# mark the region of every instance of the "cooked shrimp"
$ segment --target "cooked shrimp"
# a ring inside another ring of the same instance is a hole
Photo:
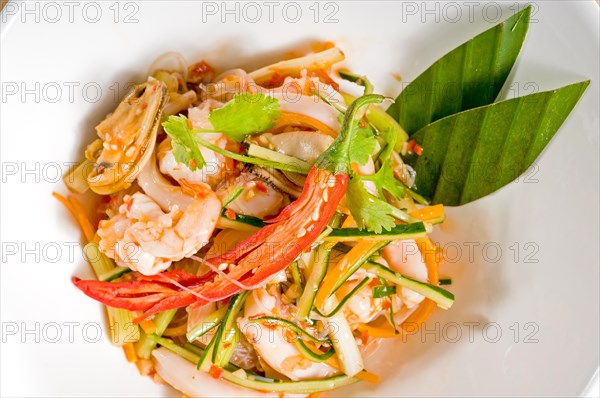
[[[423,282],[428,282],[428,271],[418,246],[414,240],[403,240],[393,242],[382,249],[383,256],[390,268],[402,274]],[[401,292],[402,303],[409,309],[414,307],[425,299],[422,295],[406,288],[397,287]]]
[[[171,139],[167,138],[158,146],[157,155],[161,172],[166,175],[169,175],[177,181],[185,180],[191,183],[203,182],[208,184],[214,188],[227,176],[233,173],[234,168],[234,164],[233,160],[200,145],[199,149],[205,161],[205,165],[193,171],[185,164],[177,162],[173,153],[173,149]],[[188,110],[189,119],[192,123],[193,127],[197,129],[207,129],[209,130],[213,128],[208,118],[210,111],[221,106],[223,103],[210,99],[197,106]],[[202,138],[219,147],[228,149],[233,144],[224,134],[208,132],[197,134]]]
[[[326,378],[339,372],[325,363],[313,362],[303,356],[293,343],[287,341],[282,329],[273,329],[259,323],[248,321],[252,316],[265,316],[265,315],[291,318],[291,308],[283,305],[277,293],[272,294],[265,288],[254,289],[248,297],[245,306],[245,316],[238,319],[238,326],[247,339],[254,347],[259,356],[271,367],[276,371],[288,377],[292,380],[300,380]]]
[[[119,208],[119,213],[111,218],[100,222],[98,232],[100,239],[99,245],[102,252],[114,259],[120,265],[147,275],[154,275],[168,268],[172,262],[194,254],[207,243],[214,230],[221,208],[220,202],[208,186],[198,184],[193,186],[195,196],[189,205],[182,211],[176,204],[166,214],[153,199],[139,191],[131,196],[127,195],[123,198],[123,203]]]
[[[235,189],[242,188],[241,194],[226,206],[237,213],[262,218],[266,216],[278,214],[281,209],[284,205],[284,196],[278,191],[273,188],[270,184],[266,183],[255,175],[248,172],[243,172],[234,180],[229,183],[225,184],[216,191],[217,196],[223,200],[229,196]]]

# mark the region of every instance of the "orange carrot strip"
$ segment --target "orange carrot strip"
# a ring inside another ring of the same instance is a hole
[[[410,212],[410,215],[422,221],[427,221],[432,219],[436,219],[442,217],[445,213],[444,208],[442,204],[430,206],[421,209]]]
[[[147,320],[140,321],[139,324],[140,326],[146,334],[154,334],[156,331],[156,325],[154,321],[145,319]]]
[[[52,195],[64,205],[75,218],[79,225],[86,240],[89,242],[93,241],[95,233],[92,225],[89,220],[85,214],[82,210],[81,205],[73,197],[69,195],[68,199],[57,193],[53,191]],[[73,200],[69,199],[73,198]]]
[[[126,358],[128,362],[133,363],[137,361],[138,360],[133,343],[125,343],[123,346],[123,350],[125,354]]]
[[[380,325],[374,324],[370,325],[362,323],[358,324],[358,329],[362,332],[366,332],[372,337],[391,338],[413,333],[429,318],[433,311],[437,306],[435,302],[429,299],[425,299],[420,305],[399,327],[400,334],[396,334],[390,325]],[[418,246],[424,259],[428,272],[429,283],[438,287],[439,283],[437,253],[436,247],[430,239],[426,237],[415,240]]]

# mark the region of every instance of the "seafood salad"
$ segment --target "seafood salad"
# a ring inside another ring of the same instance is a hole
[[[86,147],[83,160],[63,177],[70,194],[53,194],[72,214],[82,229],[84,255],[94,271],[95,279],[71,278],[77,289],[106,306],[110,339],[143,374],[192,396],[306,395],[329,391],[357,382],[378,383],[380,377],[369,368],[369,359],[388,339],[416,331],[436,309],[448,310],[454,303],[454,295],[445,289],[452,281],[437,270],[443,257],[429,236],[445,218],[445,206],[459,206],[482,198],[506,185],[533,163],[570,113],[590,82],[585,81],[523,97],[498,101],[499,93],[517,58],[529,24],[530,6],[443,56],[406,87],[395,100],[379,95],[367,77],[344,68],[344,53],[332,43],[322,44],[308,55],[280,61],[256,70],[235,69],[217,72],[206,60],[189,65],[179,53],[167,53],[155,60],[142,80],[96,128],[97,138]],[[434,89],[445,85],[459,88],[459,95],[440,100]],[[469,53],[479,54],[477,62],[464,61]],[[482,161],[489,175],[472,167]]]
[[[146,81],[136,86],[96,128],[98,138],[86,147],[85,160],[65,176],[66,185],[75,193],[93,192],[96,214],[86,213],[76,195],[56,195],[77,218],[87,241],[84,250],[98,280],[72,279],[78,289],[107,306],[112,344],[123,347],[128,360],[135,363],[142,374],[167,383],[190,396],[251,394],[251,390],[278,393],[309,394],[332,389],[359,381],[378,382],[378,376],[368,371],[365,360],[378,349],[381,339],[400,335],[404,329],[423,323],[435,307],[450,308],[455,297],[440,287],[436,249],[427,236],[445,218],[443,205],[430,206],[413,188],[414,170],[403,162],[403,155],[418,154],[419,147],[379,105],[387,99],[375,93],[367,78],[334,66],[345,58],[340,49],[330,44],[321,51],[299,58],[285,60],[249,73],[241,68],[217,73],[203,60],[188,67],[180,55],[168,53],[152,64]],[[340,82],[353,86],[360,95],[354,96],[340,89]]]

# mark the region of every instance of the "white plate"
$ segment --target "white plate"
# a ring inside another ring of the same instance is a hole
[[[409,82],[441,55],[516,11],[513,3],[466,2],[457,16],[457,3],[429,2],[376,2],[282,3],[226,4],[233,13],[225,14],[221,2],[134,1],[128,2],[93,2],[9,3],[2,14],[1,71],[2,88],[1,131],[2,190],[1,203],[2,260],[0,288],[2,325],[1,396],[159,396],[179,394],[139,376],[134,365],[126,363],[122,351],[111,346],[105,336],[101,306],[77,291],[68,280],[72,275],[91,276],[76,246],[80,233],[63,208],[50,195],[53,190],[65,191],[58,175],[81,156],[83,146],[94,137],[94,126],[115,106],[128,81],[140,81],[153,58],[165,51],[180,51],[191,61],[204,58],[220,69],[239,65],[250,68],[270,63],[290,51],[301,49],[318,40],[334,40],[346,53],[348,66],[369,76],[383,94],[396,95],[402,87],[391,75],[396,72]],[[380,385],[357,384],[336,394],[357,396],[580,395],[598,367],[599,262],[598,63],[598,5],[590,1],[565,4],[558,2],[536,2],[532,24],[507,95],[524,94],[590,78],[593,83],[530,174],[489,197],[450,212],[438,237],[451,260],[440,272],[453,277],[457,301],[451,311],[436,313],[421,332],[380,352],[370,369],[384,377]]]

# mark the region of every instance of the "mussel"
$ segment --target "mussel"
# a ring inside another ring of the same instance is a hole
[[[89,160],[94,162],[94,167],[87,177],[88,186],[97,194],[108,195],[129,187],[149,159],[154,149],[164,107],[168,99],[167,89],[164,83],[149,76],[146,82],[137,86],[126,96],[113,113],[109,114],[96,128],[99,138],[88,146],[86,154]]]

